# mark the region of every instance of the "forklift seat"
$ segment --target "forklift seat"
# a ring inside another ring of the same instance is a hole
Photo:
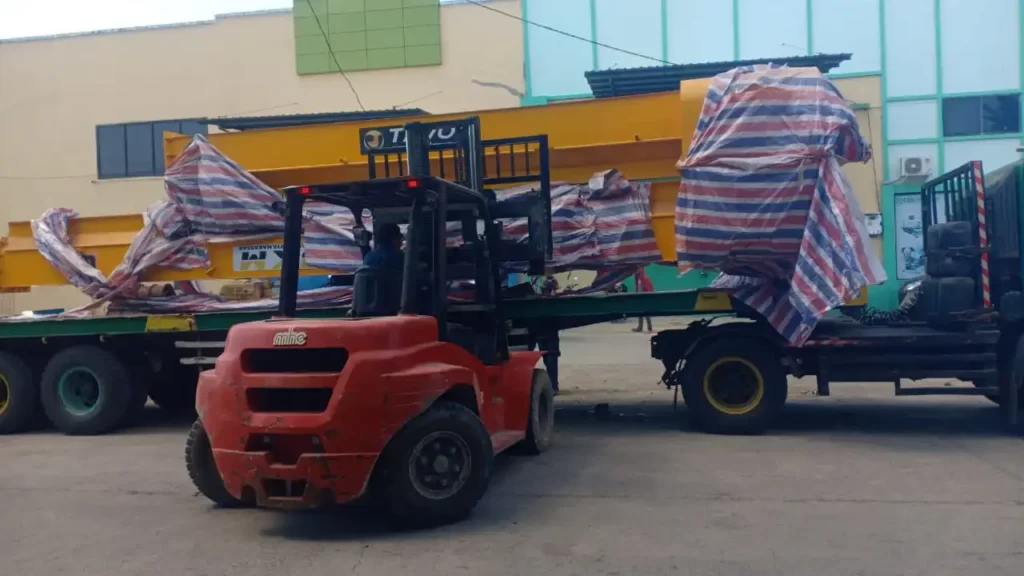
[[[353,286],[352,317],[366,317],[393,316],[398,314],[400,308],[401,294],[401,271],[388,270],[375,266],[363,266],[357,270],[354,276]]]

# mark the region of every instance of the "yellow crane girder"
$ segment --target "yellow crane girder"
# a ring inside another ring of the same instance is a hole
[[[666,261],[674,260],[674,211],[679,182],[675,163],[687,149],[702,107],[709,79],[683,81],[679,92],[562,102],[548,105],[364,122],[313,125],[212,134],[207,138],[218,149],[272,187],[360,180],[368,177],[367,159],[360,152],[360,129],[418,120],[435,122],[478,115],[484,140],[547,134],[551,174],[554,181],[579,182],[604,169],[617,168],[629,179],[655,181],[652,187],[653,224],[658,244]],[[156,267],[144,273],[143,282],[277,277],[279,264],[272,250],[280,238],[261,242],[209,243],[210,268],[199,270],[180,270]],[[141,214],[78,218],[71,220],[68,233],[76,250],[94,261],[100,271],[108,276],[122,260],[131,241],[144,224]],[[29,222],[12,222],[7,238],[0,238],[0,292],[24,291],[33,286],[62,285],[68,282],[36,249]],[[189,136],[165,133],[165,163],[170,165],[191,141]],[[303,274],[326,274],[324,270],[304,269]],[[239,254],[250,256],[240,264]]]

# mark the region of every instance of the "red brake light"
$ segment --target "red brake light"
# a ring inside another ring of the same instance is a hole
[[[312,191],[310,187],[306,186],[299,188],[300,195],[308,196],[311,192]]]
[[[407,188],[411,189],[415,189],[420,187],[420,183],[418,180],[414,179],[409,179],[411,180],[407,180]]]

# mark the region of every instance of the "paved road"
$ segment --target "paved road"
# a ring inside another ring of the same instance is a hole
[[[647,359],[647,338],[615,324],[565,338],[565,407],[555,448],[539,458],[501,458],[490,492],[470,521],[438,530],[392,534],[371,517],[357,513],[278,514],[211,509],[190,487],[181,460],[185,427],[170,423],[101,438],[68,438],[49,433],[0,438],[0,574],[89,576],[144,575],[437,574],[537,574],[838,575],[843,574],[1024,575],[1024,443],[998,430],[995,410],[979,399],[892,399],[879,387],[836,388],[833,398],[811,398],[807,385],[795,382],[787,427],[762,437],[716,437],[681,430],[668,393],[655,387],[659,368]],[[597,401],[613,401],[612,412],[626,417],[600,423],[580,416]]]

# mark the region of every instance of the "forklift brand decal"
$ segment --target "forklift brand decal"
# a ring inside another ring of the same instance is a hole
[[[275,334],[273,340],[273,346],[305,346],[307,339],[307,334],[304,332],[296,332],[291,327],[285,332],[280,332]]]
[[[276,271],[281,269],[283,260],[283,244],[264,244],[258,245],[234,246],[233,251],[233,268],[235,272],[245,272]],[[310,268],[306,262],[303,248],[300,259],[300,269]]]
[[[365,128],[360,130],[360,139],[361,153],[365,155],[373,153],[393,153],[406,152],[406,132],[404,126],[391,126],[376,128]],[[456,144],[457,127],[453,125],[447,126],[441,125],[430,130],[429,137],[429,146],[431,150],[451,148]]]

